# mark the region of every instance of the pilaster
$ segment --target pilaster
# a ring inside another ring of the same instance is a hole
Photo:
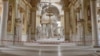
[[[1,39],[1,44],[4,44],[3,40],[6,40],[7,36],[7,26],[8,14],[9,2],[8,0],[3,0],[3,14],[1,20],[1,34],[0,39],[1,37],[0,41]]]
[[[90,0],[91,10],[91,19],[92,23],[91,21],[92,25],[92,41],[93,39],[92,43],[93,41],[93,46],[98,46],[99,45],[98,40],[98,32],[97,28],[98,28],[97,24],[96,11],[96,0]]]
[[[70,41],[69,34],[70,29],[68,28],[70,28],[69,23],[70,25],[69,21],[70,17],[69,19],[69,9],[66,7],[65,6],[64,13],[64,24],[65,28],[64,26],[65,34],[65,40],[66,40]]]

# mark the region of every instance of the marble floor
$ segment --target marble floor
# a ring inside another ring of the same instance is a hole
[[[56,47],[52,47],[52,48],[48,47],[48,48],[50,48],[50,49],[46,49],[47,47],[45,47],[41,49],[35,49],[40,47],[27,47],[27,46],[23,46],[21,47],[21,46],[20,47],[19,46],[11,46],[6,48],[0,49],[2,51],[0,52],[0,56],[99,56],[95,52],[94,49],[92,49],[88,47],[77,47],[77,48],[76,47],[68,47],[66,48],[64,47],[64,49],[61,50],[59,50],[60,49],[56,50],[57,48]],[[86,49],[83,48],[86,48]],[[80,49],[80,48],[82,48]],[[45,50],[44,49],[45,49]],[[50,50],[51,49],[51,50]],[[64,50],[65,49],[65,50]],[[87,49],[87,50],[86,50]]]
[[[15,55],[4,53],[0,52],[0,56],[17,56],[19,55]]]
[[[2,53],[1,51],[0,56],[36,56],[34,55],[18,55],[20,54],[17,55],[4,53]],[[98,56],[100,55],[95,55],[90,54],[86,55],[60,55],[63,56]],[[54,54],[51,52],[49,52],[49,55],[44,54],[42,55],[39,56],[60,56],[55,54]],[[47,52],[46,51],[46,53],[47,53]],[[24,53],[23,52],[23,54],[24,54]],[[51,54],[50,55],[50,53],[51,53]]]
[[[38,44],[34,43],[36,44],[27,43],[26,45],[22,46],[10,46],[12,45],[4,47],[0,47],[0,56],[99,56],[97,52],[96,51],[96,50],[100,50],[100,48],[94,48],[91,46],[77,46],[71,43],[65,44],[55,45],[51,44],[53,45],[42,44]]]

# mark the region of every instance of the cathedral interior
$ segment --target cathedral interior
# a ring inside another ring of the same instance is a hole
[[[100,33],[99,35],[100,31],[100,0],[0,0],[0,56],[100,56]]]

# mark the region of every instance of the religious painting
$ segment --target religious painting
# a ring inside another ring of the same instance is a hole
[[[7,32],[11,32],[12,30],[12,7],[13,6],[9,5],[8,17],[7,24]]]

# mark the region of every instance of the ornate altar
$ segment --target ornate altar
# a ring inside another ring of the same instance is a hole
[[[61,26],[59,26],[58,22],[60,22],[58,19],[58,15],[59,17],[58,13],[55,12],[52,8],[53,8],[50,2],[48,6],[46,7],[48,8],[46,8],[42,11],[46,11],[42,14],[40,21],[40,25],[38,26],[37,26],[36,30],[37,28],[36,33],[36,38],[35,36],[36,41],[39,41],[46,42],[44,41],[48,42],[52,42],[52,41],[56,42],[60,42],[65,40],[64,33],[64,28]]]

